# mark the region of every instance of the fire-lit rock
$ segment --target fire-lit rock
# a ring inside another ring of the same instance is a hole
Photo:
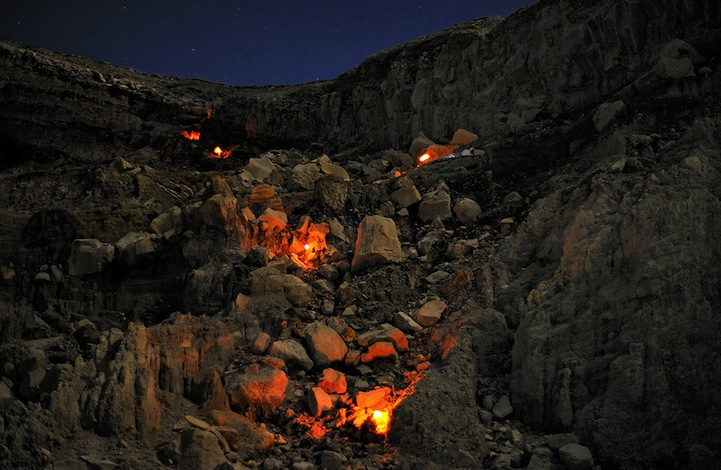
[[[400,329],[388,324],[382,324],[381,328],[364,333],[358,336],[356,339],[359,345],[366,347],[380,341],[391,342],[398,352],[404,352],[408,350],[408,341],[404,333]]]
[[[318,382],[318,386],[326,392],[330,394],[345,394],[347,390],[347,383],[345,374],[329,367],[323,370],[323,374]]]
[[[367,351],[361,354],[361,362],[367,364],[382,359],[387,359],[398,360],[398,352],[395,347],[393,342],[389,341],[378,341],[371,344],[367,347]]]
[[[397,233],[396,226],[392,219],[386,218],[379,216],[367,216],[359,225],[355,251],[352,261],[352,271],[356,272],[366,268],[380,264],[389,263],[397,263],[403,261],[403,254]]]
[[[317,367],[324,367],[342,361],[348,351],[348,347],[342,338],[335,330],[320,322],[314,322],[306,327],[303,332],[303,337],[308,348],[314,363]]]
[[[464,129],[457,129],[454,133],[451,139],[451,144],[466,145],[472,144],[474,142],[479,139],[478,135]]]
[[[235,371],[225,376],[225,388],[228,394],[231,405],[256,416],[261,416],[270,414],[284,401],[289,383],[288,379],[284,371],[257,364],[246,366],[243,370]]]
[[[312,387],[307,394],[307,402],[312,416],[319,416],[323,413],[334,409],[333,400],[327,392],[320,387]]]

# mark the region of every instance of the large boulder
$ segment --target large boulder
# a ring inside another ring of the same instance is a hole
[[[127,234],[115,243],[115,247],[117,251],[119,259],[124,263],[130,265],[136,263],[144,256],[154,252],[155,248],[152,234],[145,232],[132,232]]]
[[[312,301],[314,296],[312,287],[299,278],[290,274],[282,273],[273,267],[262,267],[252,272],[251,277],[251,290],[254,295],[273,294],[280,294],[292,304],[298,306],[308,305]]]
[[[71,253],[68,264],[68,274],[75,276],[93,274],[101,272],[107,264],[113,260],[115,252],[114,246],[109,244],[105,244],[96,239],[75,239],[71,247]]]
[[[402,249],[398,237],[395,223],[391,219],[380,216],[368,216],[364,218],[359,226],[354,255],[351,264],[351,271],[356,272],[362,270],[368,267],[386,263],[396,263],[400,262],[404,259]]]
[[[252,415],[259,416],[266,416],[275,411],[285,399],[289,382],[285,371],[258,364],[253,364],[241,370],[236,370],[225,376],[225,389],[228,394],[231,405],[247,411]]]
[[[348,351],[348,347],[340,335],[332,328],[320,322],[315,322],[306,327],[303,333],[304,339],[309,350],[314,363],[318,367],[325,367],[343,360]]]

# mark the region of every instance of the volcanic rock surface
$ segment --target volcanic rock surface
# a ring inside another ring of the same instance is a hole
[[[572,1],[542,0],[506,19],[478,19],[376,54],[336,80],[288,87],[243,88],[157,76],[8,42],[0,42],[0,463],[3,468],[73,469],[244,468],[419,468],[721,468],[721,269],[721,47],[721,10],[715,0]],[[421,166],[414,160],[429,146],[445,151]]]

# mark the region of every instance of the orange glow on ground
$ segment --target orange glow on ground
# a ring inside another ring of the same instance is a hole
[[[229,150],[225,150],[220,147],[221,146],[216,146],[213,151],[214,152],[207,154],[211,158],[222,159],[226,159],[230,156],[232,152],[232,148]]]
[[[381,436],[386,436],[390,430],[393,410],[404,400],[413,394],[415,390],[415,384],[422,378],[422,374],[412,372],[404,374],[409,384],[406,388],[398,390],[391,387],[378,387],[367,392],[361,392],[356,396],[355,403],[349,404],[347,408],[343,407],[319,417],[312,416],[307,413],[300,413],[292,419],[293,423],[306,427],[306,434],[311,438],[320,439],[333,429],[338,429],[349,424],[358,429],[366,427],[375,434]]]
[[[183,131],[181,135],[187,139],[196,141],[200,139],[201,132],[197,131],[190,131],[190,132],[186,130],[187,131]]]
[[[422,155],[418,157],[418,166],[437,160],[444,158],[448,156],[454,152],[458,147],[457,145],[444,146],[442,145],[435,145],[435,144],[428,147]]]

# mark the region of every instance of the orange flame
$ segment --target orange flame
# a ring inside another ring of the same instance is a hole
[[[359,429],[367,425],[370,431],[380,436],[386,436],[390,429],[393,411],[401,402],[414,393],[416,384],[423,376],[416,372],[406,372],[406,380],[410,383],[406,388],[399,390],[389,387],[378,387],[368,392],[361,392],[356,396],[355,404],[351,404],[349,408],[342,408],[335,410],[335,414],[328,414],[322,417],[311,416],[304,412],[294,417],[293,422],[307,428],[306,433],[310,438],[319,439],[324,436],[333,428],[340,428],[348,423]]]
[[[211,158],[222,159],[226,159],[230,156],[232,152],[232,148],[229,150],[225,150],[220,147],[221,146],[216,146],[213,151],[214,152],[207,154]]]
[[[200,135],[201,135],[199,131],[190,131],[190,132],[186,130],[187,131],[183,131],[181,135],[187,139],[196,141],[200,139]]]
[[[450,156],[458,147],[457,145],[453,145],[447,146],[434,144],[430,146],[426,149],[425,153],[419,156],[418,161],[418,166],[437,160]]]

